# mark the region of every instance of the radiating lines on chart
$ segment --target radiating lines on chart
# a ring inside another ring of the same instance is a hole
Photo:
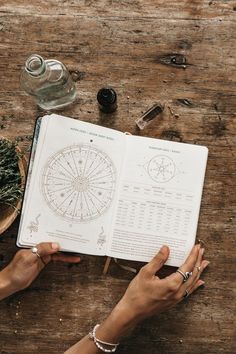
[[[102,215],[109,207],[113,199],[116,180],[116,174],[114,166],[110,158],[103,152],[94,147],[86,145],[72,145],[61,150],[49,158],[43,171],[41,184],[42,188],[42,192],[47,203],[51,210],[58,215],[69,221],[80,222],[88,222]]]
[[[176,169],[175,164],[171,158],[167,156],[163,155],[158,155],[154,157],[148,162],[147,169],[147,171],[150,177],[156,182],[162,183],[170,181],[175,175],[175,171]]]

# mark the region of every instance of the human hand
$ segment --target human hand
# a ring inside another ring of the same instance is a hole
[[[204,284],[204,281],[200,280],[200,276],[209,263],[207,260],[203,260],[204,249],[199,245],[195,245],[189,255],[184,264],[179,268],[183,273],[188,272],[193,272],[186,282],[183,282],[183,277],[180,273],[176,272],[162,279],[159,278],[156,274],[162,267],[167,260],[169,255],[169,247],[163,246],[154,258],[148,264],[141,268],[138,274],[131,282],[122,298],[110,315],[101,325],[97,331],[97,336],[104,340],[115,341],[128,330],[136,325],[140,321],[148,317],[166,310],[174,306],[183,299],[186,294],[189,295],[193,292],[200,286]],[[109,338],[106,337],[109,332]]]
[[[101,352],[98,346],[98,342],[106,349],[116,348],[117,344],[107,344],[110,343],[118,343],[121,337],[125,334],[140,321],[147,317],[164,311],[172,307],[182,300],[186,294],[189,295],[193,292],[200,286],[204,284],[200,277],[204,269],[208,266],[209,262],[203,259],[204,249],[197,245],[193,248],[184,264],[179,269],[183,274],[176,272],[161,280],[156,274],[162,267],[167,260],[169,255],[169,247],[163,246],[158,253],[148,264],[141,268],[140,272],[131,282],[122,298],[108,317],[95,331],[96,340],[91,340],[91,336],[87,336],[66,351],[65,354],[76,354],[80,353],[89,354],[96,354]],[[192,275],[188,278],[186,282],[183,282],[184,278],[186,272],[192,272]]]
[[[154,314],[162,312],[172,307],[182,300],[186,294],[189,295],[205,282],[199,279],[203,270],[208,266],[209,262],[203,259],[204,248],[201,248],[200,245],[195,245],[190,254],[183,265],[179,268],[183,273],[188,272],[192,272],[192,274],[186,282],[183,282],[183,277],[180,273],[176,272],[162,279],[159,278],[156,274],[162,267],[167,260],[169,255],[169,249],[167,246],[163,246],[156,256],[146,265],[142,267],[138,275],[133,279],[119,305],[126,307],[129,315],[134,321],[141,320]]]
[[[1,299],[13,293],[24,289],[29,286],[38,275],[41,271],[51,260],[55,261],[59,261],[71,263],[76,263],[80,262],[80,257],[72,256],[58,253],[59,249],[59,244],[53,243],[47,242],[49,243],[40,243],[37,247],[37,251],[39,256],[33,253],[31,249],[18,251],[9,265],[0,272],[0,287],[0,299]]]

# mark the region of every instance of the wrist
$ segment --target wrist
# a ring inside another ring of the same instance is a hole
[[[96,332],[99,339],[109,342],[116,343],[120,341],[120,339],[133,329],[138,322],[134,314],[130,311],[122,300],[115,306],[115,307],[109,316],[103,321],[99,327]]]

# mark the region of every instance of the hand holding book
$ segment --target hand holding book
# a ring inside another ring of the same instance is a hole
[[[0,300],[14,293],[24,289],[28,287],[36,278],[44,267],[51,261],[59,261],[71,263],[80,263],[80,257],[74,256],[66,255],[62,253],[58,253],[59,249],[59,244],[55,243],[46,242],[38,245],[34,249],[26,250],[22,250],[17,252],[15,256],[8,266],[3,269],[0,273]]]
[[[142,320],[155,314],[158,314],[174,306],[185,298],[187,293],[188,296],[205,283],[200,278],[203,271],[209,264],[208,260],[203,260],[204,249],[199,245],[195,245],[189,255],[185,262],[180,268],[182,272],[192,272],[192,274],[186,282],[183,282],[183,278],[181,274],[176,272],[161,280],[156,274],[162,267],[167,260],[169,255],[169,247],[163,246],[154,258],[140,270],[139,274],[132,280],[120,302],[116,306],[108,317],[98,328],[96,332],[96,338],[103,342],[111,343],[115,343],[119,342],[120,338],[136,326]],[[96,346],[87,335],[79,342],[69,349],[65,354],[76,354],[80,353],[87,354],[94,354],[100,352]]]
[[[195,245],[189,255],[185,262],[179,269],[180,273],[176,272],[165,278],[160,279],[156,274],[162,267],[167,260],[170,252],[168,246],[163,246],[152,260],[142,268],[137,276],[132,280],[120,302],[116,305],[112,312],[98,328],[96,332],[96,336],[100,341],[112,343],[118,342],[122,336],[128,332],[144,319],[155,314],[158,314],[174,306],[184,298],[186,294],[189,295],[205,283],[200,278],[203,271],[209,264],[208,260],[203,260],[204,249],[199,245]],[[36,278],[39,273],[52,259],[77,263],[80,261],[79,257],[73,257],[58,254],[59,244],[44,243],[37,246],[36,249],[24,250],[18,252],[11,263],[4,269],[0,273],[0,299],[1,299],[27,287]],[[86,335],[82,340],[66,351],[66,354],[75,354],[79,353],[88,354],[93,354],[101,352],[93,341]],[[187,272],[192,272],[191,276],[184,283],[181,271],[184,275]]]

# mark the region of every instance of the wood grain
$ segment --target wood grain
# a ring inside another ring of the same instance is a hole
[[[138,354],[171,353],[199,354],[236,353],[236,344],[234,338],[235,282],[234,259],[236,220],[235,168],[236,164],[236,78],[235,69],[236,47],[236,1],[174,0],[159,1],[147,0],[55,0],[30,1],[26,0],[0,0],[0,70],[1,76],[0,99],[0,134],[18,140],[21,147],[27,151],[30,147],[35,118],[44,112],[37,108],[31,97],[25,95],[19,86],[20,69],[29,54],[37,53],[47,58],[57,58],[67,65],[75,80],[79,94],[76,104],[64,110],[62,114],[134,134],[205,145],[209,148],[209,157],[197,237],[204,240],[207,245],[207,256],[212,264],[203,277],[207,285],[174,309],[139,325],[130,337],[124,340],[117,353],[127,354],[133,352]],[[106,316],[124,292],[132,276],[113,263],[107,276],[102,275],[105,258],[84,256],[81,265],[70,267],[60,264],[50,264],[30,288],[1,302],[0,307],[0,354],[60,353],[88,332],[92,326]],[[110,115],[99,113],[96,101],[96,92],[105,84],[113,85],[118,95],[118,110]],[[4,267],[16,251],[15,242],[19,220],[0,238],[0,266]],[[147,129],[139,132],[135,126],[135,120],[156,102],[161,102],[165,107],[162,117],[155,120]]]

